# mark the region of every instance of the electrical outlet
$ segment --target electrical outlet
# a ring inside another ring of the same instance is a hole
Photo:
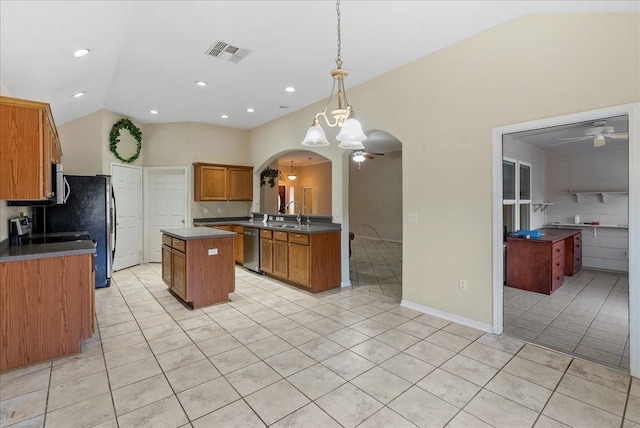
[[[413,222],[417,222],[418,220],[418,213],[416,212],[412,212],[408,213],[408,221]]]
[[[217,207],[217,212],[218,214],[222,213],[222,207]]]
[[[208,208],[204,208],[203,212],[205,213],[203,214],[208,214],[209,213],[209,209]]]
[[[217,255],[218,253],[218,249],[216,248],[212,248],[214,249],[208,249],[208,255]]]
[[[459,289],[462,291],[467,291],[467,280],[460,280],[459,283]]]

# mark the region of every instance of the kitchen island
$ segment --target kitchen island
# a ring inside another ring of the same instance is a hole
[[[162,271],[163,281],[168,285],[171,292],[182,301],[194,309],[214,304],[228,301],[228,294],[235,290],[235,271],[234,244],[235,232],[219,230],[210,228],[194,227],[190,228],[162,229]]]
[[[10,246],[0,250],[0,371],[11,369],[77,353],[81,351],[81,340],[90,338],[94,334],[95,294],[95,277],[94,262],[96,250],[92,241],[75,241],[71,242]]]

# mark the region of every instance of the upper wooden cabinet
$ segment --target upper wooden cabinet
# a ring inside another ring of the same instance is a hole
[[[200,163],[194,163],[194,199],[197,201],[251,201],[253,194],[253,168],[244,166],[235,166]]]
[[[52,194],[52,164],[61,163],[62,153],[60,143],[49,104],[1,96],[0,101],[0,199],[7,200],[40,200],[50,198]]]

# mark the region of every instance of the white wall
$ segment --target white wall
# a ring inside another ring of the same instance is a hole
[[[628,191],[628,142],[609,140],[604,147],[595,148],[588,142],[582,145],[558,146],[547,150],[547,195],[554,204],[547,209],[547,222],[566,222],[573,223],[575,214],[579,215],[581,222],[598,221],[602,224],[629,225],[628,209],[629,205],[628,194],[607,194],[605,204],[599,195],[582,195],[579,204],[569,191]],[[586,267],[628,272],[628,229],[598,228],[593,234],[594,228],[583,228],[583,266]]]
[[[540,228],[545,224],[546,212],[539,209],[536,212],[533,206],[535,203],[548,202],[545,197],[546,189],[546,164],[545,151],[535,146],[509,136],[505,136],[503,140],[503,156],[506,157],[531,164],[531,189],[532,193],[531,222],[530,229],[533,230]]]
[[[357,163],[349,161],[349,230],[358,236],[377,238],[375,231],[364,225],[366,224],[374,227],[382,239],[402,242],[402,151],[388,152],[383,156],[377,156],[362,163],[359,168]]]

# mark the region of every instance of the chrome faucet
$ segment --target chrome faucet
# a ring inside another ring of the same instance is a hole
[[[301,207],[300,203],[294,200],[292,200],[286,205],[285,210],[286,211],[291,204],[297,204],[298,207],[297,222],[300,227],[301,223]]]

